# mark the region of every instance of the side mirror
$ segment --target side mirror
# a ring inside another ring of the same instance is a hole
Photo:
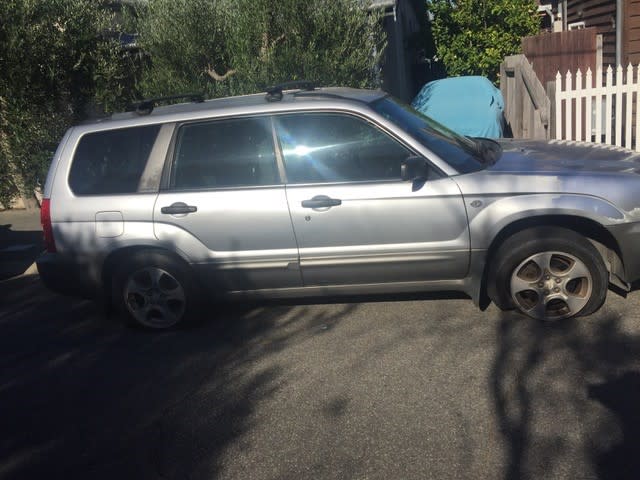
[[[427,180],[429,175],[429,166],[424,158],[416,156],[411,156],[401,163],[401,177],[403,181],[408,181]]]

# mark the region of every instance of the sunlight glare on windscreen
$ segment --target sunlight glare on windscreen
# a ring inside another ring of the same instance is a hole
[[[295,147],[291,153],[298,156],[305,156],[311,153],[313,149],[304,145],[299,145]]]

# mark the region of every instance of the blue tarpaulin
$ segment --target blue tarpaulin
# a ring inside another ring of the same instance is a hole
[[[501,93],[487,78],[479,76],[465,76],[448,78],[430,82],[425,85],[414,99],[412,105],[415,109],[460,134],[473,137],[498,138],[503,137],[503,121],[504,101]]]

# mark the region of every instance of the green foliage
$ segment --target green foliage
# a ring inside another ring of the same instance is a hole
[[[143,77],[140,87],[146,96],[170,95],[177,92],[200,91],[211,97],[251,93],[263,90],[267,85],[287,80],[308,79],[323,85],[347,85],[357,87],[373,86],[374,82],[373,70],[383,49],[384,35],[378,13],[368,13],[360,0],[319,0],[314,2],[257,0],[151,0],[140,14],[138,28],[142,47],[150,54],[151,62]]]
[[[449,75],[485,75],[495,82],[498,78],[499,66],[505,56],[520,52],[521,37],[535,34],[539,28],[536,3],[532,0],[427,0],[428,8],[433,15],[432,30],[436,42],[437,54],[444,63]]]
[[[116,40],[106,38],[100,34],[108,31],[115,26],[114,13],[93,0],[3,0],[0,4],[0,98],[0,202],[6,205],[22,191],[31,191],[38,181],[43,182],[50,159],[61,136],[69,126],[96,110],[109,110],[121,108],[128,100],[124,90],[131,71],[130,60],[123,55]]]
[[[32,191],[39,180],[43,181],[52,155],[58,141],[71,121],[67,112],[56,110],[54,105],[48,104],[31,105],[23,99],[16,98],[7,100],[0,96],[0,202],[6,207],[10,206],[12,200],[24,192]]]
[[[266,85],[288,80],[309,79],[327,85],[372,86],[375,81],[373,72],[385,44],[379,13],[366,11],[362,0],[320,0],[309,2],[290,0],[156,0],[118,3],[110,0],[0,0],[0,163],[0,203],[6,205],[22,191],[29,192],[39,182],[44,182],[46,171],[57,144],[68,127],[92,114],[121,110],[135,98],[190,92],[204,92],[209,98],[262,91]],[[144,54],[126,52],[112,33],[138,31]]]

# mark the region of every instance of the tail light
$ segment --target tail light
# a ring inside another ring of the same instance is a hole
[[[56,249],[52,226],[50,211],[50,199],[44,199],[42,201],[40,214],[41,220],[41,224],[43,229],[45,246],[47,252],[51,253],[55,253]]]

